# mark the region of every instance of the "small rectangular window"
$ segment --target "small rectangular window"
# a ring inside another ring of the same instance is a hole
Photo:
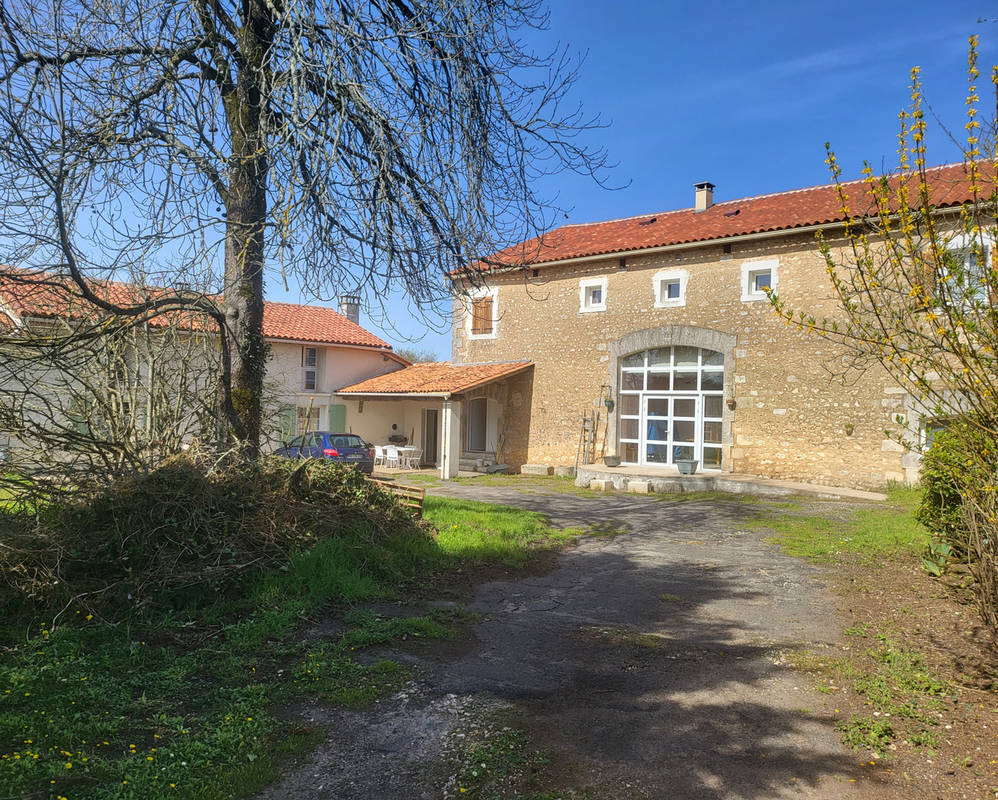
[[[767,270],[753,273],[752,284],[753,291],[764,293],[766,289],[771,289],[771,272]]]
[[[927,452],[931,447],[937,435],[948,428],[950,424],[950,419],[927,419],[923,421],[921,433],[921,443],[923,452]]]
[[[750,261],[742,264],[741,301],[746,302],[764,301],[768,300],[767,291],[775,291],[778,280],[778,259],[767,259],[766,260]]]
[[[472,320],[471,331],[472,335],[479,336],[491,335],[494,329],[493,314],[494,305],[493,298],[490,294],[489,296],[474,298],[471,303],[471,310]]]
[[[991,257],[991,247],[985,246],[982,253],[979,248],[962,247],[947,250],[947,271],[952,279],[949,290],[953,298],[964,305],[987,302],[989,293],[988,288],[988,278],[985,267]]]
[[[607,288],[607,278],[596,278],[594,279],[584,279],[580,281],[580,313],[589,312],[598,312],[606,310]]]
[[[684,270],[668,270],[657,273],[653,278],[654,304],[656,308],[683,307],[686,302],[686,286],[689,274]]]
[[[316,407],[309,408],[305,407],[298,407],[296,424],[297,426],[296,433],[303,434],[317,430],[319,426],[319,419],[320,409]]]
[[[318,383],[317,381],[318,365],[318,348],[314,347],[302,347],[302,388],[306,391],[316,391]]]

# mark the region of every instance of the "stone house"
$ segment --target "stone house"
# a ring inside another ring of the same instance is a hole
[[[841,316],[815,237],[820,230],[836,249],[844,248],[841,205],[834,186],[827,185],[715,203],[712,183],[696,184],[691,208],[589,224],[568,225],[495,255],[487,271],[456,275],[452,365],[528,364],[513,377],[477,388],[464,398],[465,408],[451,408],[464,459],[494,458],[497,440],[502,439],[500,459],[511,466],[575,464],[584,415],[599,414],[595,459],[614,454],[625,464],[649,470],[674,470],[677,459],[696,459],[701,469],[842,486],[873,487],[916,478],[919,458],[885,435],[900,414],[914,434],[927,421],[881,368],[870,368],[851,381],[840,379],[845,351],[820,337],[787,325],[772,309],[765,290],[771,286],[792,308],[807,309],[818,318]],[[929,170],[936,208],[943,213],[971,200],[962,163]],[[391,376],[397,391],[404,390],[408,369]],[[862,199],[864,187],[859,181],[845,189]],[[472,437],[471,429],[494,431],[494,438]],[[470,413],[476,395],[490,400]]]

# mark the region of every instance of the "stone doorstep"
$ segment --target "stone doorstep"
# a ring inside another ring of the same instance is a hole
[[[650,492],[650,482],[641,480],[628,480],[626,487],[626,491],[630,493],[637,493],[646,494]]]
[[[709,474],[702,473],[686,476],[675,473],[668,473],[660,475],[642,474],[631,468],[595,468],[588,466],[579,468],[575,485],[603,491],[615,489],[637,492],[641,489],[630,489],[630,485],[644,482],[648,483],[648,491],[658,493],[676,493],[706,491],[720,491],[735,494],[744,494],[773,497],[787,497],[804,494],[826,499],[839,499],[873,501],[883,501],[887,496],[881,493],[855,489],[803,483],[727,473]]]
[[[555,466],[554,471],[555,476],[560,477],[575,477],[576,473],[576,468],[573,466],[561,465],[559,466]]]
[[[520,473],[527,475],[538,475],[547,476],[551,474],[551,467],[546,465],[528,464],[521,465]]]

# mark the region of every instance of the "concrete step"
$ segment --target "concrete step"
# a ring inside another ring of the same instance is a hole
[[[487,463],[496,463],[495,453],[490,452],[478,453],[462,452],[459,462],[459,469],[463,471],[475,471],[478,460],[482,459]]]

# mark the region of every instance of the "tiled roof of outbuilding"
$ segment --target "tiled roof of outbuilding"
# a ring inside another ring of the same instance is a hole
[[[460,365],[444,362],[416,363],[404,369],[372,378],[339,390],[338,394],[364,394],[368,395],[391,394],[436,395],[461,393],[501,378],[510,376],[533,366],[533,361],[506,362]]]
[[[548,233],[502,251],[489,259],[491,267],[535,265],[586,257],[603,256],[668,246],[698,243],[738,236],[783,231],[845,221],[834,183],[772,194],[718,202],[700,213],[691,208],[600,222],[565,225]],[[932,193],[931,203],[938,208],[956,206],[973,200],[965,163],[929,168],[927,174]],[[850,198],[851,209],[854,214],[864,212],[870,204],[863,179],[842,184]],[[989,193],[994,166],[986,162],[978,162],[984,176],[985,194]],[[908,188],[917,191],[914,179]]]

